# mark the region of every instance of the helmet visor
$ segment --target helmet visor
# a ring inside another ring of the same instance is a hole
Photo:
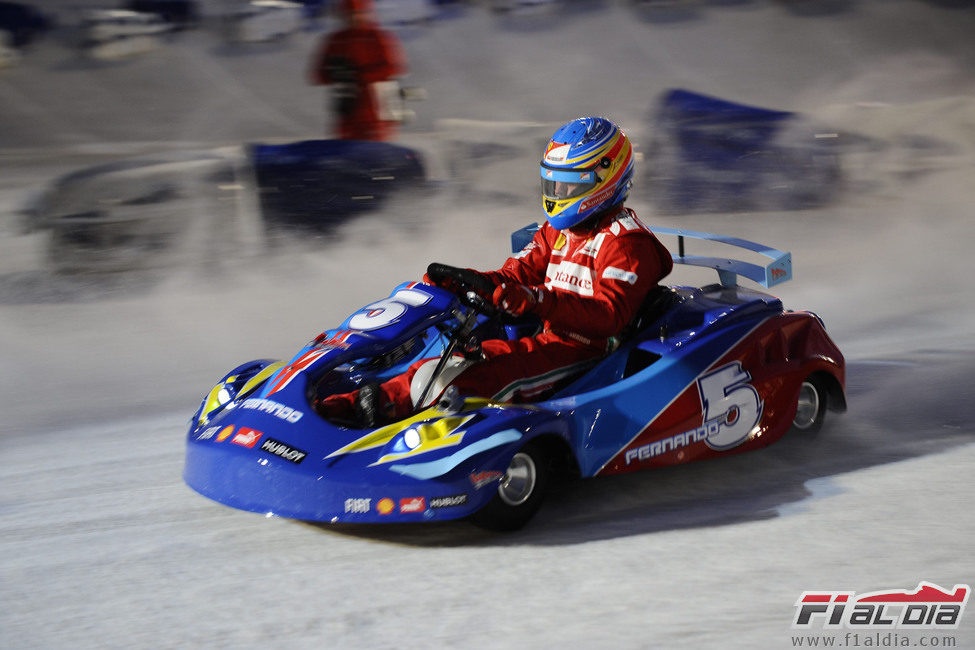
[[[552,200],[566,200],[584,195],[592,190],[600,180],[593,170],[574,171],[551,169],[543,165],[541,171],[541,189],[543,197]]]

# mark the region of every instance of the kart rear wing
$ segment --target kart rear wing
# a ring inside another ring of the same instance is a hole
[[[786,282],[792,278],[791,253],[782,251],[750,241],[716,234],[661,227],[650,227],[649,230],[655,234],[677,236],[678,252],[672,255],[673,263],[716,269],[721,284],[730,287],[737,286],[737,277],[742,276],[766,288]],[[685,253],[685,239],[707,240],[722,243],[755,252],[771,260],[765,266],[740,260],[707,256],[689,255]],[[512,251],[518,253],[531,241],[539,227],[537,222],[511,233]]]

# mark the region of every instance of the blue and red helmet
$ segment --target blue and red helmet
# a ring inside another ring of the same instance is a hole
[[[576,119],[564,125],[557,130],[546,148],[540,165],[543,209],[550,224],[560,230],[572,227],[601,212],[624,201],[632,184],[633,166],[633,151],[629,139],[617,125],[605,118],[591,116]]]

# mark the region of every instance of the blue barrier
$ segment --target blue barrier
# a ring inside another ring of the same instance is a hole
[[[311,228],[321,230],[337,225],[358,214],[378,209],[386,199],[394,193],[422,189],[425,184],[424,167],[417,153],[412,149],[384,142],[345,140],[312,140],[285,144],[251,144],[249,150],[257,182],[262,215],[267,224]]]
[[[652,140],[643,178],[655,207],[665,213],[800,209],[827,204],[839,189],[839,159],[825,141],[816,138],[813,128],[797,113],[754,107],[675,88],[664,94],[652,119]]]

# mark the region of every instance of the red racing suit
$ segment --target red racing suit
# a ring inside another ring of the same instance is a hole
[[[499,400],[517,402],[530,401],[550,389],[560,380],[576,374],[609,351],[611,338],[616,336],[631,322],[649,291],[673,269],[671,254],[630,209],[621,206],[605,216],[587,232],[558,231],[546,222],[522,251],[507,260],[500,270],[482,274],[496,283],[515,282],[538,288],[541,299],[533,311],[543,319],[543,330],[539,335],[513,340],[491,340],[481,343],[485,360],[466,368],[451,382],[461,395],[493,397]],[[414,363],[409,371],[382,384],[381,389],[389,402],[384,406],[399,418],[411,413],[410,385],[417,368],[426,361]]]
[[[338,31],[326,38],[312,59],[309,74],[310,82],[317,85],[343,84],[348,87],[348,96],[340,100],[333,100],[338,117],[338,137],[345,139],[372,140],[387,140],[395,135],[396,122],[380,119],[377,103],[370,85],[375,82],[391,80],[406,73],[405,59],[396,36],[373,23],[367,23]]]

